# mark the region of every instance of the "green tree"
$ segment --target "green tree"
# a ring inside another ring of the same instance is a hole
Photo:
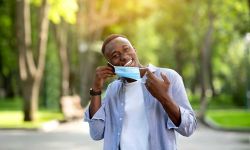
[[[0,98],[17,96],[20,94],[19,89],[20,89],[19,85],[18,74],[17,75],[18,69],[18,55],[15,50],[16,49],[15,30],[15,21],[14,23],[15,16],[15,12],[13,11],[15,7],[15,2],[13,1],[0,1],[0,42],[0,94]]]
[[[17,28],[20,30],[17,30],[17,44],[19,52],[19,63],[20,77],[22,81],[22,90],[24,101],[24,121],[31,121],[35,120],[35,114],[38,107],[38,103],[40,87],[41,82],[45,65],[45,60],[47,43],[48,31],[49,22],[48,17],[48,9],[49,9],[47,1],[43,0],[41,4],[40,14],[39,18],[41,19],[39,23],[38,42],[37,44],[38,58],[36,62],[35,60],[32,48],[31,30],[30,9],[30,5],[29,0],[25,0],[19,1],[16,1],[16,11],[18,15],[16,16]]]

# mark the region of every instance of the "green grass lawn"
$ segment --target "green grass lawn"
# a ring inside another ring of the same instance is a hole
[[[16,99],[10,100],[0,100],[0,128],[27,128],[31,129],[36,128],[40,128],[43,124],[44,123],[53,120],[63,120],[63,114],[57,111],[53,110],[44,109],[40,110],[36,113],[36,117],[37,119],[33,122],[24,122],[23,120],[22,103],[21,99],[17,98]]]
[[[206,115],[207,119],[211,120],[212,121],[217,125],[223,128],[232,128],[236,129],[237,128],[246,128],[250,129],[250,110],[238,109],[232,109],[226,110],[226,109],[224,110],[209,110]]]
[[[43,123],[53,120],[58,119],[56,120],[61,120],[63,119],[63,115],[60,113],[59,112],[47,111],[43,110],[45,111],[38,111],[37,114],[37,120],[33,122],[24,122],[23,119],[23,115],[22,111],[0,111],[0,128],[39,128],[41,127]]]

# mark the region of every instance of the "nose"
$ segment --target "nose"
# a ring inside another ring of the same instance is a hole
[[[121,54],[120,59],[120,61],[124,61],[126,58],[125,59],[125,54]]]
[[[129,59],[126,54],[121,54],[120,57],[120,62],[125,64],[125,62],[126,64]]]

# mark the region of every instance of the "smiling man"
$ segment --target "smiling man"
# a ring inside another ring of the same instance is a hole
[[[89,108],[85,113],[85,121],[88,121],[90,128],[90,135],[95,140],[100,140],[104,138],[104,150],[177,150],[176,139],[178,133],[184,136],[190,136],[195,130],[197,125],[195,115],[189,102],[181,76],[172,69],[156,67],[152,65],[145,66],[141,65],[137,56],[136,51],[126,37],[122,35],[112,34],[105,39],[102,48],[102,52],[107,61],[108,65],[97,67],[94,82],[90,89],[91,101]],[[109,77],[113,77],[116,74],[119,78],[108,85],[105,96],[101,102],[101,95],[104,83]]]

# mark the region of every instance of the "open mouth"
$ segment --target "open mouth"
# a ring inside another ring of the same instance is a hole
[[[133,62],[131,58],[124,66],[127,67],[125,66],[130,66],[132,63]]]

